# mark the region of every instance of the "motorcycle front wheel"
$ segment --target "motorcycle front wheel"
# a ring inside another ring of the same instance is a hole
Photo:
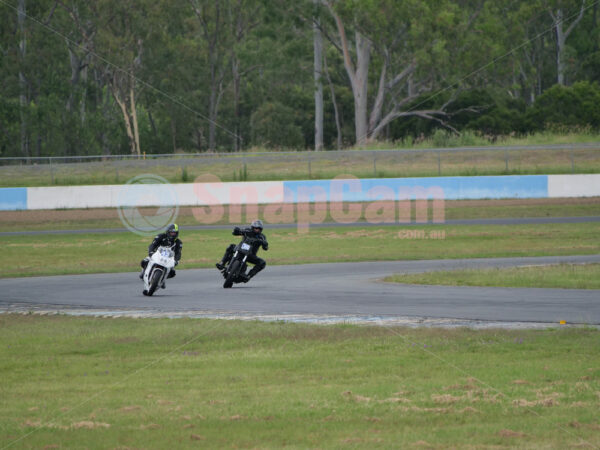
[[[154,293],[157,288],[163,273],[162,269],[157,269],[152,273],[151,277],[150,288],[149,286],[148,295],[150,296]]]
[[[223,285],[224,288],[231,288],[233,284],[233,281],[237,278],[240,265],[240,261],[238,260],[234,260],[236,261],[233,261],[228,269],[228,274],[226,279]]]

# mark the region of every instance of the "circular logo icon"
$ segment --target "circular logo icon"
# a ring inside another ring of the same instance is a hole
[[[152,174],[143,174],[130,179],[118,192],[117,206],[120,219],[129,230],[139,235],[146,236],[151,236],[164,229],[171,223],[175,223],[179,210],[179,204],[176,191],[168,181],[160,176]]]

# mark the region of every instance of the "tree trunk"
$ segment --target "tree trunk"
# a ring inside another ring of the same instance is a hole
[[[341,123],[335,93],[334,85],[329,75],[327,64],[327,59],[325,55],[323,60],[324,64],[324,72],[327,78],[333,105],[335,118],[336,127],[337,135],[337,145],[336,147],[339,151],[342,147],[342,138]]]
[[[137,154],[137,148],[133,130],[131,118],[126,105],[125,100],[121,99],[117,90],[113,85],[113,96],[121,110],[126,128],[126,132],[129,140],[130,146],[130,150],[132,154]]]
[[[585,9],[585,0],[582,0],[581,7],[578,16],[569,26],[565,31],[563,27],[564,16],[563,9],[559,8],[555,15],[551,10],[550,14],[554,22],[554,26],[556,34],[556,39],[557,79],[557,83],[561,85],[566,85],[566,64],[565,59],[566,41],[569,36],[577,24],[582,20]]]
[[[235,53],[232,58],[232,66],[233,86],[234,108],[234,134],[233,138],[234,142],[234,151],[237,152],[241,150],[240,123],[240,97],[241,95],[240,90],[241,76],[239,70],[239,66],[240,62]]]
[[[330,2],[325,2],[328,8],[335,20],[340,40],[341,48],[344,60],[344,65],[352,87],[354,102],[355,127],[356,145],[362,145],[366,142],[368,135],[367,110],[367,99],[368,73],[370,61],[371,49],[371,41],[357,31],[355,32],[356,48],[356,70],[350,54],[349,45],[344,26],[340,17],[334,10]]]
[[[96,83],[98,86],[98,98],[102,101],[98,102],[102,105],[102,115],[105,122],[110,123],[111,112],[113,108],[111,104],[111,92],[104,82],[104,78],[96,74]],[[112,155],[108,134],[105,129],[101,129],[100,136],[102,147],[103,155]]]
[[[134,147],[138,157],[141,156],[141,148],[140,143],[138,122],[134,90],[133,86],[135,81],[132,75],[131,77],[130,83],[130,90],[129,94],[130,98],[130,105],[131,111],[130,116],[132,123],[134,142]]]
[[[210,89],[211,89],[210,95],[209,106],[209,140],[208,144],[209,148],[209,151],[214,152],[216,145],[216,120],[217,116],[216,109],[216,98],[217,96],[215,83],[213,78]]]
[[[315,140],[314,147],[315,151],[323,150],[323,87],[322,83],[323,61],[323,41],[318,17],[314,17],[313,29],[314,33],[314,73],[315,91],[314,95],[315,101]],[[314,0],[316,6],[320,0]]]
[[[171,129],[172,139],[173,153],[176,153],[177,148],[176,143],[176,123],[174,119],[172,117],[171,119]]]
[[[18,76],[20,93],[19,97],[20,109],[20,128],[21,140],[20,145],[22,154],[29,160],[30,155],[27,116],[26,110],[29,104],[28,88],[25,76],[21,68],[20,67]],[[20,36],[19,48],[18,53],[20,66],[23,66],[26,54],[26,37],[24,24],[26,16],[26,9],[25,0],[19,0],[17,12],[19,34]]]
[[[356,70],[352,85],[354,98],[355,114],[355,122],[356,144],[360,146],[365,144],[368,138],[369,131],[367,122],[368,108],[368,72],[370,63],[371,49],[371,41],[358,32],[355,32],[357,59],[356,64]]]
[[[556,54],[557,72],[557,83],[561,85],[565,85],[565,71],[564,54],[564,49],[566,38],[565,34],[563,30],[563,13],[562,9],[558,9],[556,16],[556,23],[555,27],[557,44]]]
[[[80,60],[75,52],[68,45],[69,41],[67,41],[67,46],[69,54],[69,58],[71,70],[70,89],[69,96],[66,107],[68,113],[72,112],[75,99],[75,95],[76,87],[78,86],[80,77],[80,67],[81,65]]]
[[[86,110],[87,90],[88,74],[88,70],[87,65],[83,65],[85,66],[81,70],[81,78],[82,84],[80,104],[80,118],[82,125],[86,123]]]

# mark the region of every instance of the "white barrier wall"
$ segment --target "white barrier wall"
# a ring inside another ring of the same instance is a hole
[[[585,174],[581,175],[548,175],[548,197],[556,198],[565,197],[583,197],[600,196],[600,174]]]
[[[192,206],[226,204],[279,203],[283,201],[283,182],[218,183],[155,184],[108,185],[90,186],[46,187],[27,188],[27,210],[49,209],[108,208],[123,206],[169,206],[173,205]]]

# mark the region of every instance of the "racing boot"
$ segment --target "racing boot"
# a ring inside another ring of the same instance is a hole
[[[263,267],[256,265],[251,269],[245,277],[246,278],[244,282],[246,283],[252,278],[259,272],[264,268],[265,267]]]
[[[239,277],[243,283],[247,283],[250,279],[250,278],[247,274],[243,273],[245,274],[240,274]]]
[[[223,271],[225,268],[225,264],[224,266],[223,261],[219,262],[218,262],[214,265],[219,269],[217,270]]]
[[[140,264],[142,268],[141,272],[139,276],[140,279],[143,279],[144,273],[149,261],[149,258],[144,258],[141,262]]]

